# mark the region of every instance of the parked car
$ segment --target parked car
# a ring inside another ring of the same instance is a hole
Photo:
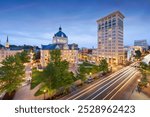
[[[89,78],[84,82],[86,83],[90,83],[94,81],[93,78]]]

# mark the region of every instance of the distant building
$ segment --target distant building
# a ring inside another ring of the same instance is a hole
[[[6,43],[5,47],[8,48],[10,47],[9,43],[8,36],[7,37]]]
[[[98,49],[93,49],[92,52],[92,62],[96,64],[99,64],[100,61],[98,55]]]
[[[22,49],[15,47],[17,46],[12,46],[9,44],[9,40],[7,35],[6,45],[4,46],[0,44],[0,62],[1,62],[5,59],[7,58],[5,57],[13,56],[17,53],[19,53],[23,51]]]
[[[92,56],[92,49],[86,48],[81,48],[79,51],[79,60],[82,61],[89,61],[91,56]]]
[[[95,64],[99,64],[99,61],[97,55],[98,57],[98,53],[97,49],[93,48],[94,49],[82,48],[83,49],[79,50],[79,61],[84,61],[89,62]]]
[[[124,53],[123,46],[124,48],[123,41],[123,29],[124,29],[123,25],[123,21],[125,17],[124,16],[121,12],[117,11],[116,12],[109,14],[109,15],[102,18],[98,20],[97,19],[98,31],[98,55],[99,59],[103,59],[103,58],[107,59],[107,62],[111,64],[123,64],[124,58]]]
[[[126,56],[125,54],[126,58],[126,60],[129,61],[134,61],[136,53],[135,52],[135,51],[140,50],[141,54],[143,52],[143,48],[140,46],[130,46],[126,48],[125,49]]]
[[[58,32],[55,34],[54,35],[53,39],[52,44],[46,45],[42,45],[41,52],[41,60],[40,60],[42,67],[46,67],[47,65],[50,61],[50,52],[51,50],[60,49],[61,53],[61,57],[63,61],[64,60],[68,61],[70,66],[76,66],[78,62],[78,45],[73,43],[74,44],[68,44],[68,38],[64,32],[62,32],[62,28],[60,27]]]
[[[142,61],[143,62],[147,64],[148,65],[150,65],[150,54],[147,55],[147,57],[146,55]]]
[[[0,49],[4,48],[5,46],[4,47],[1,43],[0,45]]]
[[[144,50],[148,50],[148,45],[147,40],[135,40],[134,42],[134,46],[141,46]]]

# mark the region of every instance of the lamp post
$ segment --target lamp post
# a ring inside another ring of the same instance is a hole
[[[90,74],[91,75],[92,75],[91,71]]]
[[[90,80],[92,77],[92,73],[90,71],[89,75],[90,73]]]
[[[44,94],[44,99],[45,101],[45,96],[46,90],[45,89],[43,90]]]
[[[142,81],[140,79],[136,80],[138,81],[138,83]]]

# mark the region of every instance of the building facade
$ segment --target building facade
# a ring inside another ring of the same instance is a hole
[[[146,55],[142,61],[143,62],[148,65],[150,65],[150,54],[147,55],[147,57]]]
[[[4,46],[0,44],[0,62],[1,62],[5,59],[7,58],[5,57],[13,56],[18,53],[21,53],[23,50],[19,48],[14,47],[16,48],[12,47],[11,48],[11,44],[10,46],[9,43],[8,36],[6,42],[5,46]]]
[[[126,56],[125,54],[126,58],[126,60],[129,61],[134,61],[135,59],[135,57],[136,53],[134,53],[138,50],[142,53],[143,52],[143,48],[140,46],[129,46],[129,47],[125,49]]]
[[[148,50],[148,45],[147,40],[135,40],[134,42],[134,46],[141,46],[144,50]]]
[[[117,11],[116,12],[109,14],[109,15],[98,20],[97,19],[98,29],[98,55],[99,59],[105,58],[106,60],[107,58],[107,62],[111,64],[123,64],[124,60],[124,53],[123,46],[124,48],[123,39],[123,32],[124,28],[123,25],[123,21],[125,17],[124,16],[121,12]]]
[[[78,45],[73,43],[74,44],[68,44],[68,38],[65,33],[62,32],[62,28],[60,27],[58,32],[55,34],[54,35],[52,42],[52,44],[46,45],[42,45],[41,52],[41,60],[40,58],[41,65],[43,68],[47,66],[47,65],[50,61],[50,52],[51,50],[60,49],[61,53],[61,59],[64,60],[68,61],[71,68],[72,66],[76,67],[75,66],[77,67],[78,61]]]

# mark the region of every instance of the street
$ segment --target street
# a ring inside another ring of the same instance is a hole
[[[32,71],[31,67],[31,63],[27,63],[25,66],[25,76],[24,80],[25,80],[22,84],[22,86],[28,85],[30,83],[31,79]]]
[[[109,100],[130,99],[131,94],[132,94],[135,89],[137,85],[137,80],[140,76],[138,69],[134,66],[138,63],[135,63],[131,65],[121,69],[118,71],[110,75],[103,77],[100,78],[89,84],[87,84],[84,86],[61,98],[59,99],[64,100]],[[38,89],[30,90],[30,85],[28,84],[18,90],[14,98],[15,99],[43,99],[43,95],[41,96],[35,97],[34,94],[37,90]],[[30,67],[26,67],[27,75],[29,76]]]
[[[60,99],[73,100],[106,100],[121,99],[123,98],[119,98],[122,93],[124,93],[126,88],[124,87],[127,87],[131,89],[131,91],[134,90],[134,89],[136,85],[132,85],[132,87],[129,87],[127,86],[133,82],[136,84],[136,77],[139,72],[138,71],[136,67],[133,66],[137,64],[138,63],[135,63],[122,69],[98,81],[93,84],[90,85],[90,86],[78,91],[72,93]],[[126,96],[129,97],[130,95]]]

